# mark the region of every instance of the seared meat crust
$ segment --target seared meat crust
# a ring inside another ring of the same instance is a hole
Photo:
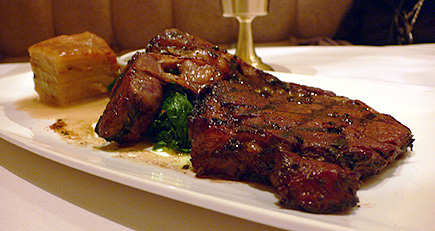
[[[230,63],[234,56],[201,39],[177,30],[168,30],[163,34],[157,36],[151,40],[145,52],[135,54],[116,83],[111,93],[111,100],[97,123],[95,131],[100,136],[109,141],[115,141],[119,143],[126,143],[137,142],[143,138],[149,125],[153,122],[160,110],[163,96],[163,85],[172,82],[176,83],[191,91],[195,95],[209,87],[216,81],[231,76]]]
[[[317,213],[327,213],[355,206],[358,201],[356,194],[361,180],[376,174],[397,158],[404,156],[413,141],[411,131],[392,117],[378,112],[358,100],[352,100],[318,88],[283,82],[271,75],[256,69],[234,56],[199,38],[173,29],[168,30],[152,39],[145,52],[136,55],[112,92],[111,100],[96,129],[97,133],[109,140],[128,142],[139,140],[160,107],[163,84],[174,82],[190,90],[196,97],[193,115],[188,120],[189,134],[192,144],[191,162],[198,177],[217,177],[234,180],[266,182],[274,186],[282,198],[281,206]],[[144,91],[136,92],[135,82],[145,84]],[[134,126],[140,126],[134,129],[131,121],[137,121]]]
[[[398,157],[403,156],[413,140],[410,130],[391,117],[377,112],[360,101],[338,96],[331,92],[301,85],[284,83],[272,76],[241,63],[239,71],[233,78],[217,82],[212,90],[195,107],[193,116],[189,120],[190,136],[192,143],[191,161],[199,177],[218,177],[237,180],[250,180],[270,182],[282,196],[282,204],[286,207],[296,208],[311,212],[326,213],[355,206],[358,201],[356,194],[360,180],[375,174]]]
[[[328,213],[336,211],[343,210],[356,205],[359,199],[355,196],[359,185],[358,174],[348,169],[342,168],[340,166],[326,162],[303,157],[291,151],[285,150],[282,146],[278,146],[271,149],[267,149],[259,155],[261,159],[258,163],[268,163],[273,166],[267,176],[271,183],[282,197],[280,204],[286,208],[299,209],[315,213]],[[263,158],[272,158],[268,160]]]
[[[116,141],[122,143],[134,142],[142,139],[148,127],[159,113],[163,97],[163,88],[159,80],[141,68],[141,64],[147,64],[152,67],[153,61],[143,54],[138,53],[131,60],[122,74],[116,82],[111,93],[110,100],[98,122],[95,129],[96,133],[108,141]]]

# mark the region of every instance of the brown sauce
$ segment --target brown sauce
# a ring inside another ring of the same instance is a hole
[[[184,155],[170,154],[163,152],[156,152],[152,151],[152,143],[146,141],[127,146],[123,146],[113,142],[108,142],[97,135],[94,131],[95,125],[102,114],[109,100],[108,98],[103,98],[91,100],[66,107],[55,107],[41,103],[36,96],[22,99],[14,103],[17,110],[26,111],[32,118],[53,120],[57,121],[48,127],[59,135],[67,144],[91,147],[99,150],[106,151],[111,154],[116,153],[115,158],[120,158],[143,164],[150,164],[172,169],[179,170],[188,173],[193,173],[191,170],[190,155]]]

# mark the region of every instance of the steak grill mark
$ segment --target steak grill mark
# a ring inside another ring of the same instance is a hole
[[[132,125],[130,121],[149,121],[154,117],[161,103],[161,92],[151,89],[159,89],[153,79],[158,80],[162,86],[169,82],[175,82],[190,90],[196,97],[193,115],[189,118],[189,136],[192,142],[191,162],[198,177],[216,177],[234,180],[255,181],[271,184],[282,197],[281,206],[317,213],[327,213],[346,209],[355,206],[358,201],[356,194],[361,180],[376,174],[394,160],[405,155],[408,148],[412,146],[413,138],[410,130],[392,117],[378,112],[358,100],[352,100],[321,89],[292,83],[286,83],[269,74],[256,69],[234,56],[197,37],[173,29],[166,31],[151,40],[145,53],[137,53],[126,71],[126,76],[118,81],[112,93],[111,99],[97,126],[97,133],[107,139],[119,142],[135,142],[147,128],[141,124]],[[128,100],[118,98],[122,95],[130,96]],[[100,131],[111,131],[110,136]],[[141,88],[149,92],[136,92]],[[111,102],[123,102],[122,106]],[[135,110],[142,113],[127,113]],[[126,131],[126,127],[130,129],[130,134]],[[146,86],[138,87],[141,83]]]

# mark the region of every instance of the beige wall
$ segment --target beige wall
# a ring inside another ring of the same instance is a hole
[[[87,30],[97,34],[103,38],[116,50],[143,48],[150,38],[167,28],[173,27],[196,35],[216,44],[222,44],[235,43],[237,36],[237,23],[235,19],[221,17],[220,0],[206,0],[202,1],[186,0],[82,0],[69,1],[47,0],[0,0],[0,57],[27,56],[27,47],[35,43],[57,35],[83,32]],[[302,38],[333,35],[347,10],[350,6],[352,0],[270,0],[268,16],[258,17],[253,21],[254,31],[254,38],[256,42],[273,42],[286,40],[293,36]]]

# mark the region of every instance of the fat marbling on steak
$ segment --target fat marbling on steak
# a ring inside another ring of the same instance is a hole
[[[356,194],[361,180],[376,174],[394,160],[405,155],[413,140],[410,130],[392,117],[378,112],[359,100],[353,100],[318,88],[283,82],[272,75],[256,69],[244,62],[239,58],[207,42],[189,34],[173,29],[168,30],[152,39],[145,52],[137,54],[130,64],[135,68],[133,75],[152,77],[158,80],[161,86],[173,81],[188,89],[196,96],[193,115],[188,119],[189,135],[192,143],[191,162],[198,177],[216,177],[234,180],[255,181],[271,184],[282,197],[281,202],[283,207],[298,209],[315,213],[326,213],[343,210],[355,206],[359,200]],[[123,122],[149,120],[155,117],[155,109],[160,107],[159,97],[155,97],[156,92],[149,92],[151,99],[142,100],[147,94],[129,94],[133,86],[137,86],[137,81],[150,86],[156,86],[154,81],[143,81],[139,78],[121,78],[112,93],[111,101],[102,116],[96,130],[99,135],[109,140],[124,142],[123,137],[136,137],[127,142],[139,140],[146,127],[133,130],[129,124],[130,132],[118,128]],[[111,130],[111,123],[100,123],[111,119],[119,132],[114,131],[109,138],[99,131]],[[120,105],[111,103],[124,93],[131,97]],[[141,113],[118,113],[118,117],[111,112],[117,108],[122,111],[134,110]],[[143,89],[154,89],[148,86]]]

